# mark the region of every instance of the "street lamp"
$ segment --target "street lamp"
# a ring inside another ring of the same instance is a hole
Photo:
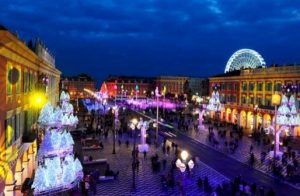
[[[136,96],[135,100],[136,98],[136,102],[138,97],[139,87],[137,83],[135,87],[136,95]]]
[[[275,115],[274,124],[274,134],[275,138],[274,143],[275,141],[274,146],[274,166],[275,164],[276,157],[277,145],[277,106],[279,106],[281,102],[281,96],[277,93],[276,93],[272,95],[272,105],[276,106],[275,107],[275,113],[274,117]],[[278,136],[279,138],[279,135]]]
[[[181,157],[181,159],[177,159],[176,163],[176,167],[180,169],[178,170],[180,170],[182,174],[184,173],[187,167],[188,166],[190,170],[191,171],[194,167],[194,163],[192,159],[191,158],[188,162],[187,159],[189,156],[188,152],[184,150],[183,150],[180,155]]]
[[[40,92],[36,92],[34,93],[33,93],[30,99],[30,102],[33,107],[34,105],[34,119],[35,117],[37,121],[39,111],[44,105],[46,102],[46,98],[44,93]],[[39,129],[36,123],[35,123],[34,127],[34,131],[36,135],[37,143],[39,149],[39,143],[40,143],[39,139],[38,130]]]
[[[117,88],[117,84],[114,85],[115,95],[115,106],[116,104],[117,92],[118,86]]]
[[[156,102],[157,109],[156,112],[156,145],[158,145],[158,125],[159,127],[158,122],[159,108],[159,102],[158,104],[159,98],[161,95],[159,94],[159,90],[157,86],[155,90]]]
[[[257,125],[256,127],[257,123],[257,115],[258,107],[257,103],[254,107],[253,118],[253,130],[256,131]]]
[[[118,118],[119,112],[119,108],[116,106],[115,105],[112,109],[112,113],[114,114],[114,120],[113,135],[113,150],[112,154],[116,154],[115,149],[115,141],[116,133],[115,133],[117,128],[119,124],[119,120]]]
[[[138,121],[136,118],[134,118],[129,122],[129,126],[133,131],[134,142],[132,154],[133,155],[132,170],[133,174],[132,185],[132,190],[134,191],[136,190],[135,177],[136,160],[136,130],[138,127],[139,122]]]

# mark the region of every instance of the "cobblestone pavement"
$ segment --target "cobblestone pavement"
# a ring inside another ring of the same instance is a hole
[[[270,157],[266,147],[262,145],[263,144],[258,145],[250,138],[245,136],[244,135],[240,141],[239,139],[239,147],[235,150],[234,154],[230,152],[229,148],[225,147],[225,140],[218,136],[217,129],[214,127],[213,129],[215,136],[220,143],[219,146],[215,146],[210,142],[208,140],[208,128],[206,125],[204,130],[196,131],[193,129],[185,133],[189,136],[193,138],[201,143],[211,147],[218,151],[223,153],[235,159],[236,160],[245,164],[249,164],[250,156],[250,147],[252,143],[253,149],[252,153],[253,151],[255,158],[255,162],[253,166],[256,169],[260,171],[269,175],[273,176],[271,167],[272,161],[271,162],[272,157]],[[260,156],[261,158],[261,152],[264,152],[263,151],[268,153],[263,163],[261,163]],[[296,156],[299,162],[300,162],[300,158],[299,153],[297,151]],[[229,135],[227,133],[226,137],[226,141],[230,141]],[[285,177],[286,173],[286,170],[287,169],[283,170],[283,174]],[[295,185],[299,188],[300,188],[300,184],[293,184]]]
[[[137,190],[134,192],[131,191],[132,183],[132,169],[131,165],[132,161],[131,155],[132,147],[132,139],[123,134],[122,143],[120,147],[116,141],[116,154],[112,155],[112,136],[109,135],[108,139],[101,139],[104,145],[104,149],[102,150],[83,151],[83,155],[92,155],[94,159],[103,158],[107,158],[110,168],[114,171],[120,170],[119,176],[117,180],[102,182],[97,185],[97,195],[109,195],[113,196],[120,195],[124,196],[135,195],[181,195],[177,185],[175,186],[174,190],[163,191],[161,183],[161,175],[166,175],[170,169],[171,165],[171,160],[174,159],[174,151],[171,147],[170,155],[163,155],[161,146],[157,148],[153,145],[150,146],[150,150],[147,155],[147,159],[145,161],[142,153],[139,154],[139,159],[140,163],[139,170],[136,177],[136,184]],[[227,178],[203,163],[199,162],[192,171],[190,177],[183,177],[177,168],[175,174],[175,181],[179,181],[179,179],[184,178],[184,182],[183,184],[185,195],[206,195],[201,188],[199,189],[196,182],[199,176],[203,179],[206,175],[207,176],[211,185],[215,188],[219,184],[225,181],[229,181]],[[162,168],[159,173],[152,173],[150,156],[154,156],[156,152],[159,156],[159,160],[167,159],[167,165],[166,169]],[[131,144],[128,149],[125,144],[128,137]],[[167,141],[167,145],[171,145]],[[137,138],[137,143],[140,141]],[[118,136],[116,140],[118,142]]]

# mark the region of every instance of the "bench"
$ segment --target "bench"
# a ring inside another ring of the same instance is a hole
[[[98,182],[105,181],[109,181],[117,179],[119,174],[119,171],[117,171],[114,175],[110,176],[99,176],[98,181]]]
[[[96,160],[88,161],[83,161],[83,165],[90,165],[100,163],[106,163],[107,161],[107,159],[94,159]]]
[[[82,147],[82,150],[96,150],[101,149],[100,146],[90,146],[86,147]]]
[[[115,177],[113,176],[99,176],[99,180],[98,178],[99,182],[104,181],[110,181],[115,179]]]

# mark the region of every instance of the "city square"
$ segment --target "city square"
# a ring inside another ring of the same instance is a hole
[[[163,0],[121,1],[114,0],[92,1],[15,1],[3,0],[0,4],[0,100],[0,196],[31,195],[70,195],[138,196],[142,195],[173,196],[228,196],[232,195],[267,196],[300,196],[300,57],[296,51],[300,33],[300,11],[298,2],[245,0],[239,2],[214,0],[198,1]],[[258,13],[248,13],[249,8]]]

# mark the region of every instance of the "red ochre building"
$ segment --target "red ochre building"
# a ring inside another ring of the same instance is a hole
[[[184,85],[186,81],[190,81],[192,90],[193,90],[201,95],[203,94],[206,95],[206,86],[204,92],[202,87],[204,79],[202,78],[193,78],[181,76],[169,76],[147,77],[141,77],[119,76],[111,76],[103,82],[100,92],[108,92],[109,97],[114,97],[117,95],[118,98],[123,97],[136,97],[136,91],[139,98],[144,98],[148,95],[149,96],[153,95],[156,87],[160,89],[161,93],[165,87],[166,91],[165,93],[169,93],[175,95],[180,95],[184,94]]]
[[[155,79],[150,77],[141,77],[121,76],[110,76],[109,78],[104,81],[101,87],[100,91],[104,93],[105,92],[107,92],[109,97],[116,97],[116,95],[118,99],[122,97],[134,97],[137,95],[138,98],[145,98],[147,94],[155,89]]]
[[[274,66],[266,68],[248,69],[235,71],[215,76],[209,78],[210,96],[212,92],[212,86],[215,84],[220,84],[220,102],[225,104],[221,112],[221,120],[239,125],[245,129],[246,133],[252,133],[254,129],[259,129],[260,127],[267,128],[274,119],[274,106],[271,105],[271,96],[276,92],[281,92],[281,85],[296,84],[298,88],[298,93],[296,93],[296,106],[299,111],[300,89],[300,65],[292,65],[290,66]],[[298,126],[291,131],[292,135],[296,136],[300,136],[300,127]]]
[[[26,45],[13,34],[9,32],[6,28],[0,25],[0,117],[0,194],[11,195],[16,194],[21,195],[20,191],[13,191],[13,189],[19,187],[27,177],[31,177],[35,166],[35,156],[37,151],[36,138],[32,128],[37,119],[39,107],[30,100],[32,96],[39,92],[46,96],[49,101],[53,104],[57,104],[59,93],[59,87],[60,71],[55,68],[55,60],[52,56],[40,41],[36,39],[35,46],[30,42]]]

